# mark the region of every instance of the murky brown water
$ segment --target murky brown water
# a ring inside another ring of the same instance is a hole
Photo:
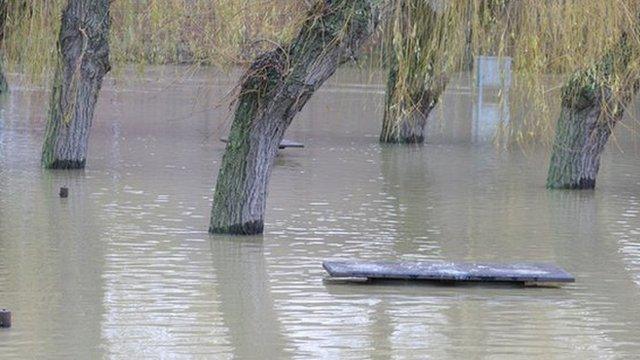
[[[631,136],[619,136],[622,153],[612,145],[605,156],[596,192],[547,191],[543,188],[548,153],[537,150],[501,152],[490,146],[473,143],[473,98],[463,84],[450,90],[439,116],[447,121],[431,125],[430,145],[419,147],[387,147],[377,144],[382,87],[362,84],[361,74],[344,71],[313,99],[289,131],[288,137],[306,143],[306,149],[282,151],[272,178],[265,237],[211,237],[206,233],[214,180],[224,147],[218,140],[228,126],[227,108],[213,108],[234,83],[227,78],[171,68],[152,69],[142,81],[109,83],[102,94],[92,136],[88,168],[83,172],[41,172],[39,162],[46,97],[39,89],[18,88],[0,104],[0,306],[13,310],[14,328],[0,331],[0,358],[177,358],[300,359],[432,358],[436,359],[515,358],[637,358],[640,350],[640,158]],[[420,284],[324,285],[321,260],[346,258],[404,260],[552,261],[574,273],[578,282],[561,289],[464,286],[445,287]],[[57,189],[64,184],[70,188],[69,199],[57,198]]]

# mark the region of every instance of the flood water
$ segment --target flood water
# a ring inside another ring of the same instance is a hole
[[[89,358],[386,359],[526,359],[633,359],[640,353],[640,158],[633,132],[620,126],[605,155],[596,191],[547,191],[544,187],[548,154],[544,149],[502,151],[474,139],[473,95],[463,82],[449,90],[431,125],[428,144],[421,146],[382,146],[377,142],[384,88],[358,71],[343,70],[313,98],[288,131],[287,138],[306,143],[306,148],[281,151],[271,181],[264,237],[210,236],[206,233],[215,177],[225,146],[217,139],[227,134],[229,115],[224,96],[235,86],[235,75],[221,76],[207,70],[161,67],[123,81],[127,74],[108,80],[99,100],[86,171],[42,171],[38,166],[48,95],[41,89],[19,85],[0,104],[0,305],[13,311],[13,328],[0,330],[0,358]],[[558,290],[499,286],[440,286],[410,283],[355,285],[324,284],[321,262],[326,259],[509,261],[540,261],[556,263],[575,275],[577,282]],[[60,199],[57,193],[60,186],[70,187],[69,199]]]

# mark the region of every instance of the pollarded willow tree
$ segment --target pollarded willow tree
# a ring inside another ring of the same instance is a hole
[[[239,234],[262,234],[268,185],[279,144],[294,117],[303,107],[316,90],[332,75],[340,64],[353,58],[364,41],[370,37],[379,22],[383,0],[319,0],[311,7],[297,37],[289,44],[265,53],[258,57],[242,77],[240,89],[228,142],[216,182],[209,232],[214,233]]]
[[[554,139],[553,148],[547,181],[547,188],[594,189],[602,153],[614,127],[619,122],[638,89],[640,78],[640,0],[613,0],[609,1],[581,0],[548,1],[528,0],[479,0],[467,2],[471,5],[471,49],[476,54],[504,55],[513,57],[515,85],[519,87],[513,108],[528,109],[507,124],[507,132],[517,143],[540,140]],[[549,95],[557,86],[547,75],[558,76],[562,74],[572,74],[563,87],[559,97],[549,101]],[[559,117],[553,112],[555,103],[559,105]],[[553,124],[557,118],[554,134]]]
[[[86,160],[89,134],[96,104],[104,75],[110,70],[108,36],[109,38],[110,18],[109,9],[111,0],[69,0],[63,12],[57,48],[58,56],[49,107],[49,111],[42,154],[42,167],[53,169],[75,169],[84,168]]]
[[[436,0],[393,0],[392,14],[386,28],[384,45],[388,74],[385,105],[380,141],[384,143],[423,143],[425,136],[425,126],[430,113],[439,101],[452,73],[459,70],[468,71],[475,54],[502,56],[511,42],[510,38],[503,35],[511,30],[511,19],[519,3],[507,0],[481,0],[477,1],[459,0],[448,1]]]
[[[425,137],[424,131],[428,116],[437,103],[448,81],[446,60],[448,49],[455,49],[456,45],[448,35],[453,35],[449,13],[452,6],[431,0],[394,0],[393,5],[393,13],[385,32],[388,73],[385,106],[380,141],[384,143],[422,143]]]
[[[564,86],[562,92],[562,109],[557,123],[555,139],[547,177],[547,187],[554,189],[594,189],[600,165],[600,158],[614,127],[622,118],[626,107],[637,92],[640,85],[640,75],[637,62],[640,58],[637,53],[638,33],[629,34],[625,32],[621,35],[617,44],[605,54],[602,59],[588,68],[575,72]]]

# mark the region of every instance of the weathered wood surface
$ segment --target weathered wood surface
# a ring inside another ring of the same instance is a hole
[[[507,264],[493,263],[433,262],[378,262],[356,261],[324,261],[323,266],[333,278],[401,279],[410,280],[429,280],[462,282],[466,281],[473,282],[521,282],[529,284],[560,283],[575,282],[574,277],[563,269],[552,264],[540,263],[511,263]]]
[[[304,144],[290,140],[286,139],[283,139],[279,144],[279,149],[292,148],[304,148]],[[228,143],[228,138],[221,138],[220,140],[224,143]]]

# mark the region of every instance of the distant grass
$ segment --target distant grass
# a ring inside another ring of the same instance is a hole
[[[289,0],[270,1],[266,0],[194,0],[190,1],[178,0],[146,0],[140,1],[122,0],[114,3],[112,10],[113,21],[112,48],[114,61],[155,64],[176,63],[190,63],[224,65],[248,61],[262,50],[273,47],[272,42],[280,43],[291,38],[295,32],[305,10],[304,2]]]
[[[295,0],[217,0],[115,0],[111,6],[112,24],[110,45],[112,62],[116,67],[123,64],[152,64],[185,63],[224,66],[246,62],[260,52],[292,37],[304,15],[307,6],[304,2]],[[55,48],[60,24],[59,20],[66,0],[10,0],[4,45],[9,71],[20,72],[35,80],[41,80],[50,75],[55,56]]]

